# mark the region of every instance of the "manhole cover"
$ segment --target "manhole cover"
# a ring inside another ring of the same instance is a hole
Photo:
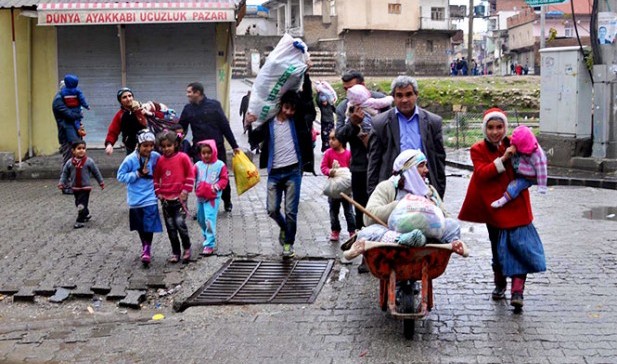
[[[181,305],[179,312],[191,306],[204,305],[237,304],[292,303],[310,303],[314,302],[333,265],[333,260],[300,260],[273,262],[242,260],[228,260],[216,274]]]

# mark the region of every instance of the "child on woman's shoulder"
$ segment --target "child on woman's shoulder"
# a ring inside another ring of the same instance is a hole
[[[351,152],[335,137],[335,130],[331,130],[329,136],[329,142],[330,148],[325,151],[321,164],[321,169],[322,173],[330,178],[334,176],[335,168],[349,168],[351,161]],[[354,235],[356,231],[355,218],[351,205],[347,200],[328,198],[330,214],[331,231],[330,236],[330,241],[339,241],[341,227],[339,219],[339,215],[341,204],[343,205],[343,211],[347,224],[348,230],[350,237]]]
[[[545,154],[532,131],[527,126],[521,125],[514,129],[510,142],[511,151],[515,153],[512,158],[512,164],[516,173],[516,177],[508,186],[506,191],[502,197],[491,204],[492,208],[499,208],[518,196],[524,190],[537,183],[539,193],[545,194],[547,190],[547,159]]]
[[[72,188],[76,206],[79,214],[73,227],[77,229],[84,227],[84,223],[89,221],[91,217],[88,206],[90,192],[92,188],[91,181],[91,174],[95,178],[102,189],[104,189],[104,183],[102,175],[95,163],[93,159],[86,156],[86,142],[82,140],[72,143],[72,151],[73,157],[64,165],[58,186],[59,189]],[[72,180],[71,186],[66,185]]]
[[[153,171],[160,156],[157,152],[153,151],[155,144],[156,137],[151,131],[144,129],[137,134],[138,145],[136,150],[125,158],[118,169],[117,180],[127,185],[127,202],[129,206],[129,214],[130,230],[138,232],[142,244],[141,261],[146,266],[150,264],[152,252],[151,247],[154,233],[162,231],[162,225],[159,217],[158,202],[154,189]]]
[[[179,261],[181,252],[179,234],[184,252],[182,259],[183,263],[189,263],[191,256],[191,244],[186,222],[188,194],[192,191],[194,183],[194,174],[193,165],[189,157],[184,153],[179,152],[179,143],[180,139],[175,132],[171,131],[161,132],[157,137],[158,146],[162,154],[156,165],[154,173],[154,183],[155,193],[161,202],[165,223],[172,249],[172,254],[168,261],[175,264]]]
[[[222,194],[229,181],[227,167],[222,161],[218,160],[216,142],[213,140],[210,139],[199,142],[196,146],[201,160],[195,164],[195,191],[197,198],[197,220],[202,230],[202,234],[204,238],[202,255],[208,256],[213,254],[216,244],[216,224],[217,216]]]

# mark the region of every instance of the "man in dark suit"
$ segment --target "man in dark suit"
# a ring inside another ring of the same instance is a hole
[[[368,165],[368,192],[371,193],[379,182],[385,180],[391,176],[394,161],[401,151],[409,149],[420,149],[426,155],[428,163],[430,184],[434,186],[443,199],[446,187],[445,168],[445,150],[443,145],[442,126],[442,117],[422,109],[416,103],[418,95],[418,88],[416,80],[408,76],[399,76],[392,83],[391,89],[394,100],[395,108],[376,116],[373,120],[373,130],[369,138]]]

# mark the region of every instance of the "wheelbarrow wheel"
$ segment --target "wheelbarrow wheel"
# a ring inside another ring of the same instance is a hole
[[[403,327],[404,337],[409,340],[413,340],[413,338],[415,330],[415,320],[413,319],[404,319],[403,322]]]

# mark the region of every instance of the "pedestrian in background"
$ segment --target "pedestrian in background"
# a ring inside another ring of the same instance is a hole
[[[187,86],[186,93],[189,103],[185,105],[180,117],[179,123],[187,133],[190,126],[194,140],[192,142],[194,149],[193,161],[198,162],[200,158],[195,146],[201,141],[209,139],[215,140],[218,153],[218,157],[223,163],[227,163],[224,140],[226,139],[233,149],[233,153],[238,154],[240,150],[230,126],[229,122],[225,114],[219,101],[209,98],[205,96],[203,84],[194,81]],[[229,183],[223,190],[222,198],[226,212],[231,212],[233,207],[231,200],[231,189]]]
[[[321,152],[324,153],[328,149],[330,133],[335,127],[335,117],[336,109],[334,105],[330,103],[328,96],[325,93],[319,92],[317,96],[317,105],[320,112],[320,132],[322,144],[321,148]]]
[[[201,228],[204,239],[202,246],[202,255],[207,256],[212,255],[216,246],[216,231],[217,215],[223,191],[229,183],[228,172],[226,165],[217,157],[218,149],[215,141],[210,139],[199,142],[196,146],[201,160],[196,163],[194,168],[197,202],[197,220]]]
[[[507,136],[507,117],[500,108],[491,108],[485,112],[482,128],[485,139],[473,145],[470,151],[474,169],[459,216],[460,220],[486,224],[491,245],[495,289],[491,292],[494,300],[504,299],[507,286],[506,277],[511,277],[511,297],[510,304],[519,312],[523,306],[523,296],[527,274],[546,270],[542,243],[532,222],[533,218],[528,189],[523,190],[519,196],[498,209],[491,207],[491,203],[500,197],[511,181],[516,177],[511,160],[515,150],[510,147],[510,140]]]
[[[180,140],[174,131],[161,132],[157,137],[157,143],[162,154],[155,166],[154,175],[154,182],[155,194],[161,202],[165,223],[172,250],[172,254],[167,262],[176,263],[180,260],[180,239],[184,250],[181,261],[186,264],[191,260],[191,244],[188,229],[186,222],[188,194],[192,191],[195,182],[193,165],[189,157],[184,153],[179,152]]]
[[[154,188],[153,172],[160,156],[157,152],[153,151],[156,139],[153,133],[146,129],[137,134],[137,148],[123,160],[117,172],[117,180],[127,185],[127,201],[129,208],[130,231],[137,231],[142,245],[141,260],[143,264],[147,266],[151,262],[153,235],[158,232],[162,232],[162,226],[159,215],[157,199]]]
[[[83,117],[80,109],[72,109],[65,104],[61,93],[65,86],[63,80],[60,84],[60,88],[53,99],[52,106],[52,110],[57,123],[58,137],[58,141],[60,145],[60,152],[62,155],[62,168],[72,157],[72,144],[82,139],[75,128],[76,120],[79,120]],[[62,190],[62,194],[72,194],[69,181],[66,188]]]
[[[63,190],[69,187],[72,189],[78,213],[76,221],[73,227],[77,229],[84,227],[84,223],[89,221],[91,218],[89,211],[89,197],[92,187],[90,179],[93,175],[101,188],[104,189],[104,181],[101,173],[94,161],[86,155],[86,145],[85,141],[80,140],[73,143],[72,148],[73,157],[65,163],[63,168],[58,186],[59,189]]]
[[[321,164],[321,170],[323,174],[329,178],[333,177],[336,168],[349,168],[351,161],[351,152],[347,150],[345,145],[338,140],[335,135],[335,131],[331,129],[329,137],[329,143],[330,147],[325,152]],[[331,230],[329,239],[334,242],[339,241],[341,226],[339,219],[340,207],[343,206],[343,211],[347,224],[348,231],[351,238],[356,232],[355,217],[350,203],[346,200],[339,198],[335,199],[330,197],[328,199],[329,207]]]
[[[76,75],[68,74],[64,76],[64,87],[60,91],[64,102],[67,107],[83,116],[82,113],[82,107],[90,111],[90,107],[82,91],[78,86],[79,79]],[[80,137],[85,137],[85,129],[81,121],[82,119],[80,118],[75,120],[74,125],[75,129]]]
[[[247,94],[242,97],[240,106],[239,111],[239,115],[241,116],[244,133],[251,132],[252,128],[251,124],[246,122],[246,114],[248,110],[249,101],[250,101],[251,90],[248,90]]]

